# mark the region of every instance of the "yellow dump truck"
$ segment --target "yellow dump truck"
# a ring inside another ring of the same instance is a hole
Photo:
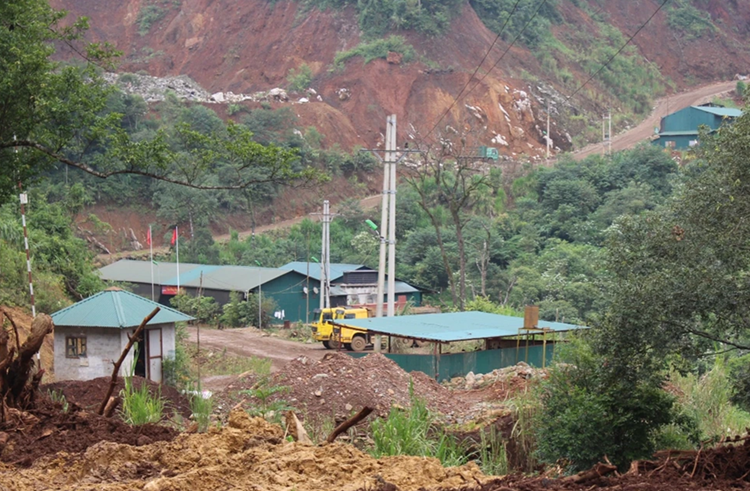
[[[370,317],[370,311],[365,308],[343,307],[334,307],[332,308],[318,309],[314,311],[316,321],[312,324],[313,338],[317,341],[321,341],[327,349],[339,349],[339,341],[348,351],[364,351],[371,343],[370,336],[366,329],[347,327],[345,323],[347,319],[364,319]]]

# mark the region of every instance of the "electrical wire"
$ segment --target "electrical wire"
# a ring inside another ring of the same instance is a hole
[[[453,107],[476,75],[484,62],[485,62],[492,50],[501,37],[505,29],[516,10],[521,1],[522,0],[516,0],[516,1],[511,11],[508,15],[499,32],[483,57],[467,81],[452,102],[425,137],[426,139],[434,130]]]
[[[592,80],[618,56],[628,45],[635,37],[655,16],[666,4],[670,0],[664,0],[651,15],[628,39],[603,65],[569,96],[561,103],[564,105]]]

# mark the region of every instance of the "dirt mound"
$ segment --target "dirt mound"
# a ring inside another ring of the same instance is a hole
[[[293,406],[303,411],[306,418],[347,416],[365,406],[373,407],[379,415],[386,415],[392,405],[410,406],[410,390],[417,397],[424,399],[429,408],[446,416],[449,420],[453,420],[465,409],[464,404],[453,396],[450,391],[422,372],[408,373],[383,355],[374,353],[358,359],[342,353],[331,352],[325,355],[321,361],[313,362],[305,357],[299,357],[291,361],[273,376],[272,383],[287,387],[289,391],[276,393],[274,398],[286,400]]]
[[[93,445],[103,441],[122,443],[133,445],[144,445],[159,441],[172,440],[177,434],[176,430],[161,426],[150,424],[134,428],[126,424],[117,418],[105,418],[94,413],[83,410],[75,404],[69,404],[68,413],[64,412],[61,404],[50,401],[44,397],[39,397],[36,409],[26,413],[19,413],[18,417],[0,426],[0,442],[5,442],[0,452],[0,461],[24,466],[28,466],[41,457],[59,452],[74,453],[82,452]]]
[[[87,381],[63,381],[41,386],[42,392],[53,391],[59,391],[65,396],[66,400],[75,404],[86,410],[97,411],[106,394],[110,381],[110,377],[102,377]],[[160,395],[165,401],[165,417],[175,412],[186,418],[191,416],[190,404],[187,397],[172,387],[158,384],[140,377],[134,377],[134,386],[138,389],[146,382],[150,393],[154,396]],[[115,396],[124,386],[123,377],[118,377],[118,381],[114,391]]]
[[[8,332],[11,338],[10,345],[15,345],[15,334],[12,325],[8,318],[9,317],[18,329],[19,344],[23,344],[31,331],[31,326],[33,318],[28,312],[21,308],[15,307],[0,306],[0,326]],[[54,379],[54,333],[47,335],[40,350],[41,366],[45,371],[45,380]]]
[[[196,489],[229,489],[317,491],[323,489],[347,490],[374,489],[410,490],[455,488],[474,489],[487,479],[474,464],[445,469],[435,459],[412,457],[396,457],[377,460],[349,445],[337,444],[315,447],[284,441],[282,429],[259,418],[250,418],[245,412],[238,411],[231,413],[227,427],[212,430],[205,434],[184,434],[171,442],[160,442],[138,447],[102,441],[75,459],[65,454],[39,460],[30,469],[17,469],[13,472],[0,472],[0,488],[27,490],[48,486],[63,490],[80,488],[103,490],[144,489],[150,491]]]

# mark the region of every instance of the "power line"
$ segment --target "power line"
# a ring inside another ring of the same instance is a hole
[[[569,96],[561,103],[564,105],[604,69],[617,57],[634,38],[655,16],[666,4],[670,0],[664,0],[644,23],[628,39],[603,65]]]
[[[440,117],[431,130],[426,134],[425,139],[431,134],[456,103],[471,82],[478,72],[480,68],[489,55],[496,44],[501,37],[505,29],[516,10],[521,0],[516,0],[516,1],[511,11],[508,15],[499,32],[483,57],[473,72],[456,97],[455,97],[450,105]]]
[[[500,57],[485,74],[474,86],[470,91],[477,87],[491,72],[498,64],[520,38],[527,28],[535,18],[538,14],[541,8],[546,2],[546,0],[542,0],[538,5],[533,15],[529,19],[516,37],[511,43],[505,50]]]

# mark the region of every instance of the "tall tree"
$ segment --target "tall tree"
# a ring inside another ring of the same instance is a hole
[[[107,85],[99,75],[97,64],[109,68],[119,54],[106,44],[86,44],[81,41],[89,23],[84,17],[65,25],[65,12],[52,9],[46,0],[16,0],[0,3],[0,160],[4,165],[0,177],[0,203],[7,201],[18,182],[29,184],[57,161],[101,178],[121,174],[135,174],[204,189],[240,189],[257,182],[278,182],[318,176],[311,168],[298,168],[296,153],[272,145],[264,146],[254,141],[250,129],[231,124],[226,131],[204,135],[185,125],[176,127],[172,136],[189,149],[189,158],[173,154],[163,131],[140,141],[131,140],[122,122],[123,115],[104,111],[109,95],[116,89]],[[53,61],[54,44],[66,43],[83,58],[83,64],[69,65]],[[204,182],[206,175],[219,161],[232,166],[231,180],[214,183]]]

